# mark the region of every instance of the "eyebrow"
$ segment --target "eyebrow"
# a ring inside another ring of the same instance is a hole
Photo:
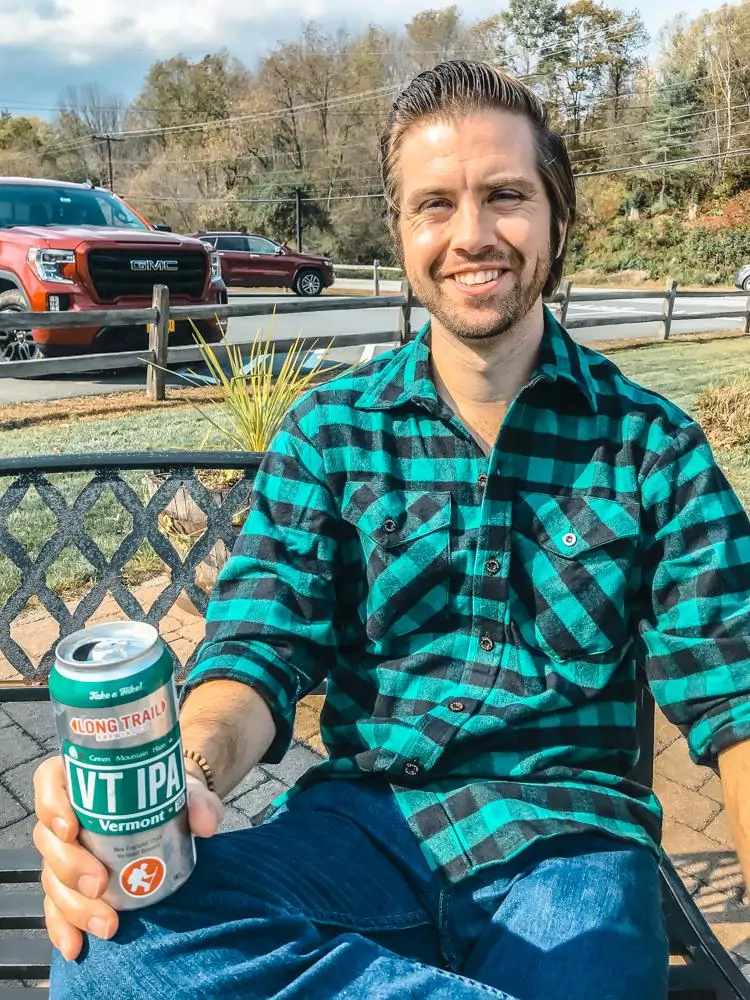
[[[517,176],[507,176],[503,175],[488,180],[481,185],[483,190],[488,191],[500,188],[511,188],[519,190],[521,193],[530,194],[536,193],[539,189],[539,185],[525,177]],[[420,188],[411,193],[406,203],[411,206],[416,205],[429,198],[448,196],[453,193],[451,188],[444,186],[436,186]]]

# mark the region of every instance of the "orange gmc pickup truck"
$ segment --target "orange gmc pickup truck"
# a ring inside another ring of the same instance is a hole
[[[91,185],[48,180],[0,177],[0,312],[92,311],[151,307],[153,286],[160,283],[169,287],[171,305],[221,304],[227,301],[219,256],[199,240],[156,229],[110,191]],[[0,362],[85,353],[145,349],[149,337],[146,325],[127,326],[0,330]],[[172,344],[193,343],[190,321],[178,321],[169,336]],[[221,324],[213,318],[195,323],[207,341],[214,342],[221,338]]]

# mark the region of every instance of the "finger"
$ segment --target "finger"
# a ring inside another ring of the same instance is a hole
[[[71,961],[80,955],[83,944],[83,936],[81,931],[69,923],[62,915],[50,897],[44,896],[44,905],[45,922],[48,934],[52,943],[60,952],[66,960]]]
[[[64,763],[59,755],[47,759],[36,769],[33,780],[35,795],[35,809],[38,819],[52,830],[62,841],[71,842],[78,836],[79,825],[70,803],[66,785]]]
[[[45,865],[42,871],[42,886],[46,894],[54,905],[64,921],[78,929],[104,939],[111,938],[117,930],[118,922],[117,913],[101,900],[90,900],[61,883],[49,866]]]
[[[40,822],[36,824],[32,835],[34,843],[49,868],[53,871],[61,883],[90,899],[96,899],[104,893],[108,882],[108,873],[106,867],[86,849],[76,842],[71,844],[60,840],[47,826]]]
[[[197,779],[188,779],[189,811],[189,825],[194,835],[203,838],[211,837],[217,832],[224,813],[224,808],[221,801],[215,793],[209,791],[202,782]]]

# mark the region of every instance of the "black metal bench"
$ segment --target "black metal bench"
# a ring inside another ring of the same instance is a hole
[[[32,594],[59,620],[61,636],[82,627],[110,592],[131,618],[158,624],[183,589],[202,614],[208,598],[195,581],[195,570],[220,538],[230,549],[237,531],[236,516],[245,506],[260,455],[163,453],[148,455],[73,456],[0,462],[0,482],[11,477],[10,486],[0,494],[0,551],[16,563],[23,579],[0,610],[0,650],[29,683],[0,687],[0,702],[48,699],[47,689],[40,684],[47,676],[53,651],[49,649],[36,666],[13,639],[9,628]],[[42,897],[39,881],[39,857],[32,846],[16,850],[0,850],[0,1000],[42,1000],[48,991],[38,985],[48,977],[51,946],[43,934]],[[665,918],[670,944],[670,997],[676,1000],[750,1000],[750,986],[714,934],[666,856],[660,864]],[[78,546],[97,572],[93,586],[72,612],[46,584],[45,574],[51,562],[69,541]],[[8,531],[8,521],[32,486],[57,517],[58,529],[34,560],[22,551],[18,539]],[[171,574],[171,583],[146,611],[121,582],[122,569],[143,540],[148,540]],[[183,559],[159,529],[158,515],[182,488],[206,511],[206,532]],[[84,518],[108,488],[127,508],[133,524],[108,558],[82,528]],[[653,775],[654,705],[645,685],[639,692],[638,726],[641,755],[633,776],[650,787]],[[194,474],[201,468],[243,468],[245,477],[217,503]],[[147,503],[137,492],[128,473],[160,472],[160,485]],[[91,474],[75,497],[68,490],[70,483],[54,483],[49,477]]]

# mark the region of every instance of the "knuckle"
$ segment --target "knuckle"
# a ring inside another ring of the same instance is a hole
[[[44,832],[45,828],[39,820],[35,825],[32,832],[32,841],[37,850],[43,855]]]

